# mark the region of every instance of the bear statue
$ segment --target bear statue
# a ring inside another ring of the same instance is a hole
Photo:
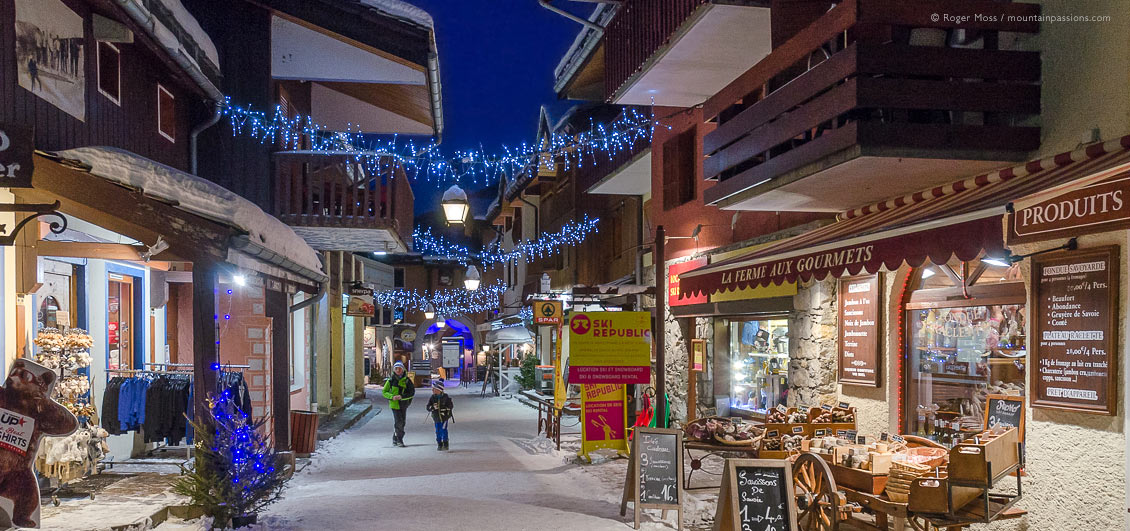
[[[18,359],[13,363],[3,387],[0,387],[0,526],[38,527],[40,494],[33,468],[40,440],[44,435],[67,436],[78,428],[78,420],[69,410],[51,398],[57,376],[54,371],[27,359]]]

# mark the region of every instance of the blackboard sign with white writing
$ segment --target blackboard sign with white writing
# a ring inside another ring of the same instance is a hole
[[[635,526],[639,529],[641,509],[663,509],[664,519],[669,508],[677,511],[678,529],[682,529],[682,508],[683,494],[682,474],[683,466],[682,457],[683,447],[682,432],[677,430],[652,428],[636,428],[633,435],[632,456],[629,462],[621,508],[621,516],[626,513],[627,502],[635,505]]]
[[[796,531],[796,513],[791,464],[786,460],[750,459],[729,459],[718,502],[718,510],[715,521],[715,530],[758,531]]]
[[[679,482],[681,471],[677,468],[679,454],[678,447],[678,436],[674,434],[638,433],[639,440],[637,457],[639,461],[639,500],[641,504],[656,505],[679,505]]]
[[[1024,398],[1020,396],[1004,395],[989,395],[985,406],[984,419],[984,429],[989,429],[995,426],[1014,427],[1018,429],[1021,441],[1024,441],[1024,420],[1025,416],[1024,403]]]

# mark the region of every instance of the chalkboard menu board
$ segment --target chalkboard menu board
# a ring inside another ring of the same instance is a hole
[[[679,455],[677,434],[637,433],[639,440],[637,457],[640,464],[638,477],[639,485],[639,500],[641,504],[674,505],[679,503],[679,480],[681,471],[677,468]]]
[[[1033,321],[1032,361],[1032,407],[1038,407],[1075,410],[1113,415],[1116,406],[1117,356],[1118,341],[1117,332],[1119,246],[1109,246],[1092,249],[1042,255],[1033,258],[1032,275],[1036,312]]]
[[[622,516],[626,511],[626,505],[629,501],[634,503],[636,528],[639,529],[640,513],[641,509],[677,509],[679,530],[682,526],[682,503],[683,499],[682,480],[682,432],[677,430],[652,428],[635,428],[633,437],[632,456],[629,463],[621,511]]]
[[[838,312],[839,328],[838,349],[839,383],[879,387],[879,337],[880,295],[878,275],[865,276],[840,279],[838,287]]]
[[[1018,429],[1022,443],[1024,439],[1024,421],[1025,417],[1024,398],[1020,396],[988,394],[984,415],[984,429],[989,429],[995,426],[1014,427]]]
[[[752,459],[728,459],[719,496],[714,529],[718,531],[797,531],[795,503],[791,464],[786,460]]]

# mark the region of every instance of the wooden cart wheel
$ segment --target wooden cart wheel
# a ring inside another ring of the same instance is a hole
[[[793,477],[798,515],[798,528],[807,531],[834,531],[838,528],[841,508],[847,501],[837,489],[831,470],[822,458],[812,453],[801,453],[796,459],[793,465]]]

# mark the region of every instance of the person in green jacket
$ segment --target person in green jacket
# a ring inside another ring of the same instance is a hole
[[[410,404],[415,392],[414,386],[407,374],[403,363],[398,361],[393,364],[393,374],[385,382],[383,388],[383,396],[390,401],[390,405],[394,418],[394,429],[393,442],[394,446],[405,447],[403,440],[405,432],[406,416],[406,410]]]

